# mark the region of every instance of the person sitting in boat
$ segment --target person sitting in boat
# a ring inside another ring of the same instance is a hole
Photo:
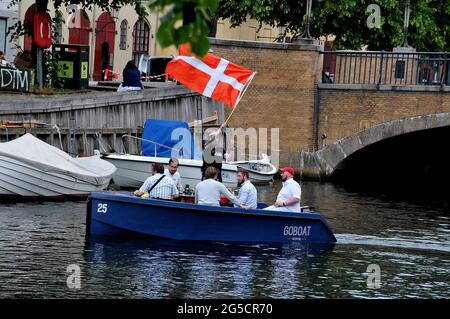
[[[296,182],[293,178],[295,174],[295,170],[291,167],[284,168],[280,168],[281,174],[281,179],[283,183],[283,186],[278,195],[275,204],[264,209],[266,210],[275,210],[280,211],[299,212],[301,211],[300,207],[301,189],[300,185]]]
[[[179,162],[177,158],[173,157],[169,159],[168,169],[167,167],[164,171],[164,175],[165,175],[169,177],[173,180],[179,192],[181,193],[183,192],[183,188],[180,173],[176,170],[178,170]]]
[[[237,198],[221,183],[217,181],[218,175],[218,170],[214,167],[210,166],[205,169],[205,180],[197,184],[195,194],[195,203],[201,205],[220,206],[220,196],[223,195],[229,199],[232,203],[239,207],[243,209],[248,209],[248,207],[241,204]]]
[[[179,194],[176,186],[172,179],[164,174],[164,167],[162,163],[154,163],[152,170],[153,175],[145,180],[144,184],[142,185],[140,189],[134,192],[135,195],[141,197],[144,193],[148,192],[150,198],[158,199],[171,200],[178,198]]]
[[[237,197],[242,205],[244,205],[252,209],[257,209],[257,191],[255,187],[249,179],[249,173],[246,169],[242,168],[238,168],[237,173],[237,177],[238,185],[239,189]]]

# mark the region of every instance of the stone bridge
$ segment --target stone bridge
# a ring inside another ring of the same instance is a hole
[[[346,160],[349,156],[357,154],[357,152],[367,147],[391,138],[405,134],[445,127],[450,127],[450,112],[445,113],[437,113],[412,117],[408,117],[390,121],[367,128],[349,136],[339,139],[317,151],[313,152],[304,151],[301,155],[301,164],[302,174],[307,177],[313,179],[326,179],[332,177],[334,173],[344,166]]]

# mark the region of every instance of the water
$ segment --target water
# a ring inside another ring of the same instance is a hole
[[[187,245],[161,241],[137,240],[84,242],[86,202],[0,204],[0,298],[82,298],[264,298],[450,298],[450,218],[448,202],[436,200],[394,198],[388,195],[355,191],[330,184],[304,182],[302,202],[314,206],[327,218],[339,242],[331,248],[319,246],[252,247],[212,244]],[[375,289],[367,287],[367,266],[377,263],[381,270],[381,288]],[[67,285],[67,267],[73,263],[81,269],[81,289],[70,289]],[[280,187],[276,182],[272,187],[259,187],[259,195],[269,202],[273,201]]]

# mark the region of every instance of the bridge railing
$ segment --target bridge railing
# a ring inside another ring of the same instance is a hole
[[[446,52],[396,52],[374,51],[321,51],[323,58],[323,66],[322,83],[349,84],[400,85],[450,85],[450,53]]]

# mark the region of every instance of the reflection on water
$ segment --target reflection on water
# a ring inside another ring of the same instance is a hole
[[[95,264],[97,267],[88,267],[89,272],[84,275],[90,278],[114,278],[121,273],[127,273],[127,280],[111,280],[105,288],[105,293],[124,290],[132,294],[128,296],[157,298],[155,297],[186,298],[231,297],[246,296],[250,297],[277,296],[281,297],[288,290],[295,291],[299,281],[285,282],[289,278],[298,278],[303,277],[302,273],[315,263],[322,264],[327,257],[331,247],[321,245],[295,246],[285,246],[281,248],[261,247],[250,247],[216,244],[196,245],[173,243],[169,244],[159,241],[150,241],[146,240],[121,242],[103,241],[92,241],[85,254],[85,260],[89,263]],[[92,281],[93,287],[98,286],[98,281]]]
[[[328,184],[303,182],[302,204],[315,206],[328,220],[339,242],[330,247],[297,244],[278,247],[191,243],[178,243],[173,241],[96,239],[86,243],[84,237],[86,203],[80,202],[0,205],[0,297],[58,297],[183,298],[219,298],[223,297],[262,298],[266,297],[281,298],[415,297],[434,298],[450,297],[450,219],[447,202],[394,199],[387,195],[364,193]],[[70,263],[79,265],[82,271],[81,290],[67,289],[67,267]],[[381,269],[381,289],[367,289],[367,266],[377,263]],[[269,187],[258,187],[260,197],[268,202],[273,202],[280,187],[279,182]]]

